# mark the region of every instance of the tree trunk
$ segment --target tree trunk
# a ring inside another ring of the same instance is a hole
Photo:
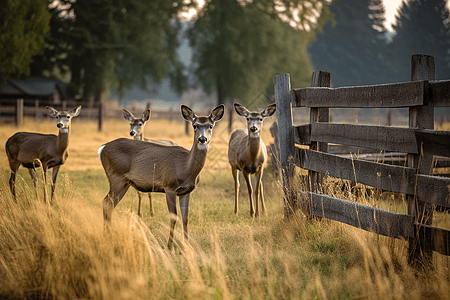
[[[217,89],[218,105],[223,104],[225,104],[225,97],[222,86],[221,81],[221,77],[222,76],[218,75],[217,80]]]

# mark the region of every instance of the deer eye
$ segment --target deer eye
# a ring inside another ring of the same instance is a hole
[[[193,125],[193,129],[196,130],[197,129],[197,125]]]
[[[208,128],[212,129],[213,127],[213,125],[209,125],[211,126]]]
[[[262,122],[264,120],[261,118],[259,118],[259,121]]]
[[[247,116],[246,120],[247,118],[247,121],[251,121],[250,120]]]
[[[143,124],[139,124],[140,128],[142,125]]]
[[[66,116],[67,119],[70,119],[70,116]]]

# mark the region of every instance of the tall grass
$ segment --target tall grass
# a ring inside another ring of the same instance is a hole
[[[101,201],[107,192],[108,186],[104,172],[94,164],[97,145],[116,137],[118,130],[113,123],[105,133],[96,133],[95,124],[80,123],[78,131],[73,130],[74,139],[69,146],[71,153],[67,162],[62,168],[53,205],[44,204],[42,196],[37,200],[27,173],[22,170],[18,178],[17,201],[12,198],[7,182],[8,171],[5,167],[0,174],[0,298],[19,299],[307,299],[450,299],[448,258],[438,258],[434,269],[419,271],[412,269],[406,262],[406,242],[382,237],[331,221],[308,221],[300,213],[290,221],[284,220],[280,186],[274,182],[271,172],[265,172],[264,179],[268,214],[258,219],[250,219],[247,193],[243,190],[240,196],[241,214],[236,217],[233,212],[233,180],[229,168],[221,158],[226,155],[226,132],[216,128],[212,147],[218,153],[207,163],[198,187],[192,194],[190,210],[189,242],[183,241],[180,221],[176,228],[176,246],[173,252],[166,248],[169,219],[163,194],[154,194],[155,218],[148,218],[148,204],[144,202],[144,218],[136,217],[137,194],[130,190],[114,212],[111,230],[105,231],[103,227]],[[347,185],[342,191],[340,182],[331,180],[326,182],[326,192],[353,201],[375,203],[374,197],[366,194],[356,195]],[[176,141],[190,148],[191,137],[183,137],[183,125],[167,129]],[[167,124],[154,122],[155,128],[165,128]],[[391,210],[403,210],[401,203]],[[168,135],[161,129],[159,139]],[[217,133],[223,133],[223,138],[218,138]]]

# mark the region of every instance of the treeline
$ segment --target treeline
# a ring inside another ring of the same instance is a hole
[[[156,86],[164,78],[169,78],[173,89],[180,94],[189,88],[194,87],[217,93],[219,104],[231,99],[237,99],[250,106],[259,95],[273,95],[273,75],[290,72],[294,88],[310,86],[313,69],[331,71],[333,86],[374,84],[409,80],[409,57],[418,52],[436,57],[437,78],[450,78],[449,61],[449,14],[444,0],[404,0],[395,27],[396,35],[389,36],[384,25],[385,12],[382,0],[355,1],[343,0],[330,2],[325,0],[289,1],[208,0],[202,6],[196,1],[172,0],[91,0],[87,1],[65,0],[4,0],[0,10],[0,79],[35,77],[57,77],[68,83],[67,94],[71,97],[79,94],[86,101],[106,100],[112,90],[123,96],[126,90],[136,87],[145,90]],[[183,39],[188,41],[193,54],[191,64],[185,65],[177,56],[177,51]]]
[[[436,79],[450,79],[450,16],[446,0],[407,0],[403,1],[396,13],[396,18],[393,28],[395,33],[389,33],[384,25],[385,17],[385,8],[382,0],[355,1],[349,0],[342,0],[331,3],[330,10],[335,20],[324,26],[322,33],[317,35],[315,40],[309,45],[308,50],[315,70],[325,70],[331,72],[332,78],[332,85],[335,87],[411,81],[410,59],[413,54],[425,54],[434,56],[436,63]]]
[[[126,90],[136,86],[145,89],[165,78],[170,78],[173,89],[180,93],[189,87],[199,87],[208,92],[216,92],[220,102],[230,99],[239,99],[244,103],[250,103],[256,95],[273,89],[273,74],[288,72],[295,75],[299,87],[308,83],[312,69],[306,53],[306,46],[311,34],[307,29],[318,29],[329,16],[325,0],[298,1],[299,10],[290,11],[291,1],[263,1],[209,0],[201,7],[198,1],[166,0],[92,0],[86,1],[64,0],[24,0],[20,4],[15,0],[4,0],[6,5],[0,8],[0,40],[4,49],[0,53],[0,72],[2,78],[35,76],[42,77],[56,76],[69,82],[68,91],[70,95],[81,94],[85,100],[101,101],[115,88],[121,96]],[[185,22],[190,23],[183,37],[188,40],[193,53],[193,61],[189,66],[183,65],[175,53],[180,43],[180,32]],[[20,59],[25,65],[14,63],[20,49],[27,56]],[[22,12],[18,21],[11,17],[18,11]],[[26,33],[28,38],[8,42]],[[191,11],[191,15],[188,19],[181,14]],[[7,60],[11,62],[8,68],[3,64]]]

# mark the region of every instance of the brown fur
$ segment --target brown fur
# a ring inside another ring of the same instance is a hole
[[[173,243],[173,233],[176,222],[176,196],[179,197],[180,206],[183,222],[184,235],[187,240],[188,209],[190,194],[198,183],[198,176],[205,163],[208,148],[214,124],[222,118],[224,113],[224,105],[217,106],[208,117],[198,117],[189,107],[182,105],[181,109],[183,117],[194,126],[194,140],[192,148],[188,150],[180,146],[174,146],[162,145],[158,143],[146,142],[121,138],[108,143],[99,149],[99,155],[110,185],[110,189],[103,201],[103,212],[105,224],[110,224],[112,211],[119,203],[131,185],[141,192],[162,192],[166,194],[166,200],[171,218],[171,224],[168,246],[171,250]]]
[[[267,156],[267,152],[266,147],[260,136],[263,119],[272,115],[276,111],[276,106],[274,103],[261,112],[250,112],[244,106],[234,103],[235,110],[239,115],[247,118],[248,133],[243,130],[239,129],[233,132],[230,138],[228,150],[228,158],[230,163],[235,184],[235,214],[238,214],[238,203],[239,183],[238,172],[242,171],[245,180],[247,185],[250,203],[250,216],[259,216],[259,208],[258,201],[259,195],[261,199],[261,209],[263,213],[266,211],[263,193],[262,176],[264,168],[266,164]],[[256,176],[255,199],[256,206],[254,209],[253,200],[253,190],[250,179],[252,173]]]
[[[172,146],[177,146],[177,144],[170,140],[166,140],[148,139],[144,138],[144,132],[145,126],[150,119],[151,115],[151,111],[148,107],[143,113],[141,118],[137,118],[128,110],[123,108],[123,115],[126,120],[130,121],[130,134],[133,138],[133,139],[142,141],[151,142],[163,145]],[[152,197],[151,193],[148,193],[149,203],[149,213],[150,217],[154,217],[154,211]],[[138,216],[141,217],[141,213],[142,193],[138,191]]]
[[[38,159],[42,164],[45,176],[48,169],[53,167],[52,180],[52,198],[53,198],[56,179],[60,166],[64,164],[68,156],[68,150],[70,126],[72,118],[78,116],[81,109],[81,105],[69,111],[58,111],[54,108],[48,107],[51,117],[57,118],[57,124],[60,129],[59,135],[22,132],[18,132],[8,139],[5,145],[5,149],[11,170],[11,175],[9,183],[12,194],[16,198],[15,187],[15,181],[18,169],[21,165],[28,169],[31,177],[37,194],[36,184],[37,180],[34,168],[39,166]]]

